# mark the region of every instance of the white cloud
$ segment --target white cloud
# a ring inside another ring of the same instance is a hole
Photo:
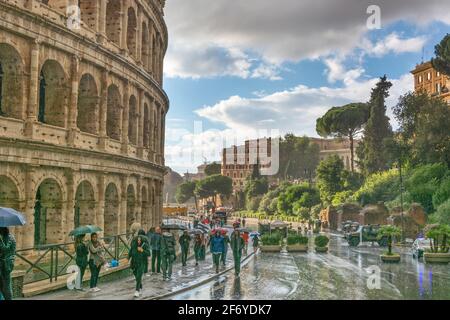
[[[338,1],[322,0],[247,0],[243,1],[215,0],[172,0],[167,2],[166,18],[170,35],[169,49],[166,61],[166,72],[168,76],[193,77],[191,78],[230,75],[246,78],[251,77],[263,77],[275,80],[279,78],[274,70],[284,62],[297,62],[301,60],[328,56],[334,53],[346,54],[359,46],[369,31],[366,26],[368,16],[365,9],[374,2],[370,0],[342,0]],[[381,7],[382,28],[395,21],[404,20],[417,24],[424,24],[435,20],[450,23],[450,15],[443,8],[442,0],[378,0],[376,4]],[[387,52],[401,53],[417,50],[423,39],[401,39],[395,34],[384,41],[373,45],[373,49],[380,54]],[[260,61],[267,67],[260,68]],[[240,52],[236,56],[233,52]],[[356,75],[348,74],[352,78]]]
[[[422,36],[404,39],[400,38],[400,37],[396,32],[390,34],[385,38],[379,41],[374,44],[367,40],[364,41],[363,47],[368,55],[379,57],[383,56],[387,54],[392,53],[398,54],[412,52],[420,52],[424,46],[427,40],[426,36]]]

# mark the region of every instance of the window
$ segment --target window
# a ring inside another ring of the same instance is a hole
[[[418,83],[422,83],[422,79],[423,79],[421,75],[418,77]]]
[[[441,91],[441,84],[440,83],[436,83],[436,89],[435,89],[437,94],[438,92],[440,95]]]
[[[437,71],[436,76],[439,77],[440,77],[440,73],[441,72]]]
[[[45,92],[46,84],[45,77],[42,71],[41,72],[39,80],[39,93],[40,91],[39,98],[39,106],[38,121],[42,123],[45,123],[45,100],[46,100],[45,96]]]
[[[431,79],[431,72],[428,72],[427,75],[427,80],[430,81]]]

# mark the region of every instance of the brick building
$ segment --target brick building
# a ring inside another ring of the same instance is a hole
[[[430,61],[417,65],[416,68],[411,72],[414,77],[414,86],[416,92],[423,91],[427,92],[432,96],[441,96],[446,102],[450,104],[450,94],[449,90],[450,84],[450,77],[442,74],[434,69]]]

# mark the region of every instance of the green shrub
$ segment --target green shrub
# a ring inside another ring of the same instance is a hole
[[[329,242],[329,238],[327,236],[323,235],[319,235],[315,237],[314,242],[316,247],[327,247],[327,246]]]
[[[256,197],[255,197],[248,199],[246,205],[246,209],[249,211],[255,212],[258,211],[258,210],[261,200],[262,197],[258,196]]]
[[[287,238],[287,244],[290,245],[294,245],[299,244],[303,245],[308,244],[309,239],[308,238],[308,237],[303,236],[296,233],[294,234],[289,234]]]
[[[358,202],[363,206],[370,204],[375,204],[381,201],[385,202],[394,200],[398,195],[400,190],[400,186],[398,170],[393,169],[383,172],[370,175],[366,180],[362,187],[354,193],[353,200]]]
[[[349,190],[345,191],[342,191],[335,194],[332,201],[332,205],[337,207],[338,206],[347,202],[351,199],[354,193],[353,191]]]
[[[446,224],[450,224],[450,197],[448,200],[444,202],[438,207],[436,212],[434,216],[434,218],[437,223]]]
[[[282,239],[281,235],[277,232],[273,232],[272,234],[265,234],[261,236],[261,240],[264,246],[265,245],[278,245],[280,244]]]
[[[442,204],[450,199],[450,175],[449,175],[443,179],[442,180],[439,187],[433,195],[432,200],[434,208],[436,209]]]

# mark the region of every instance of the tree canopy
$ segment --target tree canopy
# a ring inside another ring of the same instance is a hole
[[[432,63],[434,68],[438,71],[444,74],[449,75],[450,75],[450,34],[447,34],[442,40],[440,43],[435,46],[435,50],[436,58],[432,59]]]
[[[205,168],[205,174],[208,176],[214,175],[221,174],[221,164],[219,163],[213,162],[215,163],[208,164]]]

